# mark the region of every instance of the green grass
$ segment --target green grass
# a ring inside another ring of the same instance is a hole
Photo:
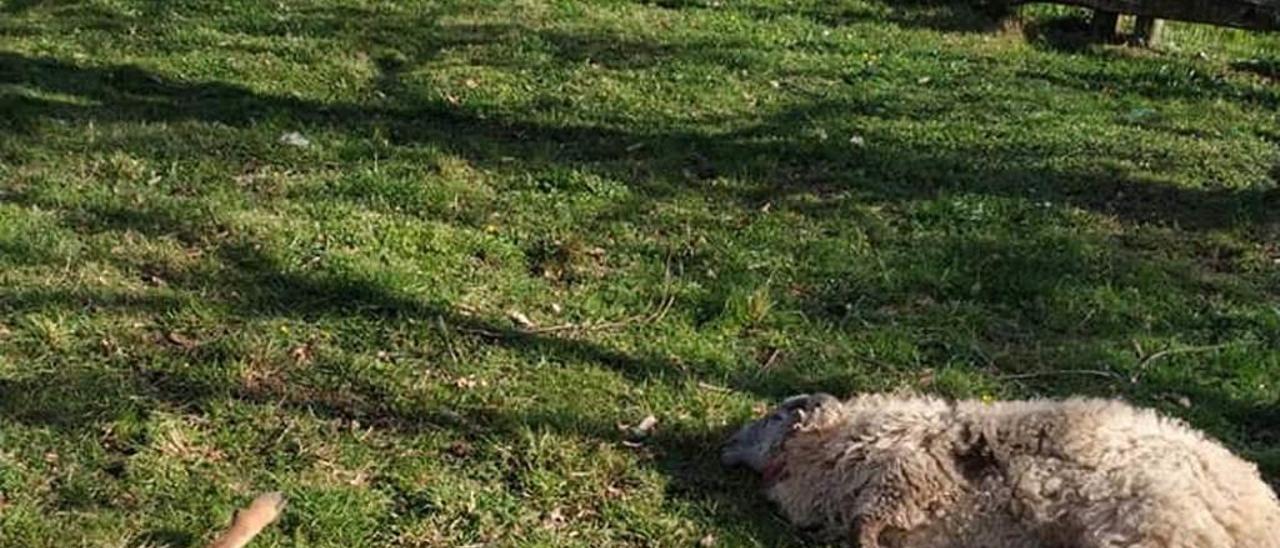
[[[1003,30],[979,12],[926,3],[868,0],[446,1],[0,1],[0,545],[13,546],[199,545],[257,491],[284,489],[292,505],[259,545],[693,545],[710,535],[722,546],[804,543],[769,510],[748,475],[720,470],[715,461],[719,436],[762,405],[794,392],[914,389],[953,397],[1120,396],[1185,418],[1280,474],[1280,117],[1280,37],[1174,24],[1161,52],[1079,43],[1074,10],[1027,8],[1020,28]],[[631,445],[619,426],[650,414],[661,421],[652,437]],[[555,329],[521,330],[513,312]],[[312,146],[289,147],[279,137],[295,130]]]

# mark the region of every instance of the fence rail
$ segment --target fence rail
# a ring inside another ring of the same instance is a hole
[[[1187,21],[1258,30],[1280,30],[1280,0],[1032,0],[1091,8],[1100,12],[1126,14],[1155,18]]]

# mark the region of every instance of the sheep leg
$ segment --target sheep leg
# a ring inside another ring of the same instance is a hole
[[[879,540],[882,533],[890,523],[901,520],[904,503],[903,490],[892,482],[885,482],[883,477],[859,493],[852,528],[852,536],[856,539],[858,548],[880,548]]]
[[[939,466],[938,461],[919,452],[882,455],[864,462],[863,466],[877,470],[876,475],[859,489],[851,511],[854,536],[862,548],[878,548],[880,533],[889,528],[909,531],[922,525],[930,519],[924,509],[948,499],[954,492],[955,486],[949,481],[948,476]]]
[[[880,548],[879,537],[884,528],[883,521],[863,517],[859,517],[855,522],[854,527],[854,535],[856,536],[858,548]]]

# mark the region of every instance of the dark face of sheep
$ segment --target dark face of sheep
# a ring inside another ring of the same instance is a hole
[[[739,430],[727,441],[722,450],[721,461],[724,466],[746,466],[757,472],[763,472],[773,456],[779,450],[786,439],[804,419],[820,406],[837,402],[835,398],[827,394],[820,394],[792,396],[764,417],[746,425]]]

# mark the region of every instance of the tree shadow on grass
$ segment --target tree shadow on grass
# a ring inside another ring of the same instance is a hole
[[[608,443],[621,443],[615,425],[586,417],[520,413],[480,406],[442,408],[426,402],[411,406],[395,404],[397,397],[375,381],[352,377],[337,391],[303,385],[275,384],[249,386],[212,379],[177,368],[119,364],[112,368],[58,368],[49,375],[0,381],[0,414],[8,420],[83,433],[98,431],[102,423],[120,415],[144,416],[157,409],[198,412],[223,400],[249,401],[406,435],[440,429],[462,438],[513,438],[525,427]],[[290,272],[252,240],[232,237],[219,241],[217,221],[202,221],[164,210],[120,209],[100,206],[62,211],[68,228],[82,233],[131,232],[153,235],[184,234],[181,238],[212,243],[221,276],[185,279],[180,273],[160,273],[175,291],[201,294],[232,310],[236,318],[361,318],[392,321],[410,318],[441,321],[457,337],[534,356],[550,355],[567,360],[582,360],[613,370],[637,383],[679,383],[688,378],[703,379],[711,375],[659,356],[621,352],[593,342],[523,331],[501,321],[458,314],[445,303],[429,303],[397,293],[368,280]],[[719,510],[713,520],[724,527],[741,529],[744,523],[754,524],[751,535],[777,543],[793,542],[788,528],[772,525],[768,506],[753,494],[755,484],[715,465],[715,450],[724,432],[717,429],[663,431],[649,443],[650,455],[643,462],[669,479],[669,496]],[[128,297],[52,290],[20,293],[0,292],[0,309],[15,310],[57,308],[134,309],[160,314],[182,303],[160,297]],[[727,387],[770,399],[812,390],[855,391],[855,386],[841,386],[841,379],[750,374],[730,380]],[[956,253],[986,256],[1011,255],[1031,262],[1004,261],[1001,266],[1012,271],[1051,269],[1070,276],[1079,263],[1068,254],[1022,256],[1001,248],[960,250]],[[1015,306],[1020,300],[1040,294],[1057,282],[1039,277],[1026,287],[991,288],[986,295],[965,295],[996,306]],[[199,363],[224,363],[235,358],[216,348],[173,349],[190,354],[187,360]],[[36,198],[13,192],[5,200],[21,206],[51,207]],[[140,266],[123,261],[117,265],[126,271]],[[823,295],[821,302],[848,297]]]
[[[1104,88],[1120,90],[1156,100],[1198,100],[1213,98],[1236,101],[1254,108],[1274,109],[1280,106],[1280,91],[1274,88],[1242,86],[1213,75],[1201,73],[1189,67],[1185,70],[1170,70],[1168,65],[1137,64],[1138,70],[1128,70],[1122,75],[1112,67],[1103,66],[1090,70],[1058,71],[1053,72],[1030,70],[1024,72],[1023,76],[1040,79],[1061,87],[1096,91]]]
[[[1060,16],[1048,18],[1033,19],[1023,24],[1024,35],[1031,44],[1058,51],[1071,52],[1081,52],[1100,42],[1090,23],[1087,18],[1076,16]]]
[[[738,6],[729,5],[722,8],[746,13],[757,20],[770,20],[780,18],[801,18],[823,26],[837,28],[860,23],[890,23],[906,28],[926,29],[943,32],[990,32],[1002,29],[1014,10],[996,4],[982,5],[971,2],[956,2],[932,0],[897,0],[878,4],[866,3],[814,2],[775,4],[755,3]],[[659,4],[672,8],[693,7],[706,7],[707,2],[694,1],[686,2],[671,1]]]
[[[41,374],[0,380],[0,418],[83,435],[98,435],[103,425],[124,416],[140,418],[157,411],[200,413],[224,400],[246,401],[403,435],[415,435],[427,431],[446,431],[460,439],[515,439],[522,430],[544,431],[610,444],[623,442],[615,424],[578,416],[513,412],[493,407],[463,407],[423,401],[407,406],[377,381],[357,376],[345,379],[340,389],[292,382],[236,383],[186,367],[164,365],[172,360],[146,360],[105,355],[107,367],[59,366]],[[185,277],[179,273],[159,272],[173,291],[204,294],[206,302],[229,307],[236,318],[293,318],[311,321],[327,318],[360,318],[395,322],[410,318],[437,322],[451,331],[450,338],[485,346],[497,346],[534,357],[550,355],[566,361],[580,360],[613,370],[637,383],[679,383],[697,373],[657,355],[631,355],[593,342],[524,331],[503,321],[459,314],[443,303],[434,304],[399,295],[371,281],[291,273],[253,242],[231,240],[215,244],[220,277]],[[665,430],[647,442],[642,463],[668,478],[667,494],[675,499],[718,508],[711,520],[728,529],[742,530],[747,523],[752,535],[776,546],[794,540],[786,528],[763,526],[773,519],[769,507],[754,494],[754,484],[718,467],[716,453],[724,431],[712,430]],[[160,316],[186,304],[176,297],[119,294],[86,290],[0,291],[0,311],[57,310],[139,311]],[[67,226],[82,233],[131,232],[154,235],[184,233],[191,239],[211,243],[218,228],[143,206],[128,211],[99,206],[89,210],[67,211]],[[159,352],[182,355],[182,361],[216,367],[236,361],[239,356],[213,343],[186,348],[171,344]],[[733,386],[777,399],[789,388],[746,380]],[[36,204],[20,193],[7,197],[9,203]],[[115,265],[129,272],[141,266],[121,259]],[[269,448],[287,459],[290,448]],[[155,333],[156,344],[166,346],[163,333]]]
[[[1099,166],[1096,171],[1078,173],[1011,167],[994,168],[973,166],[973,157],[1003,155],[1003,166],[1030,164],[1054,151],[1036,150],[1030,152],[948,149],[901,141],[890,135],[866,135],[867,147],[852,150],[845,143],[817,140],[803,134],[810,121],[829,119],[861,110],[884,116],[920,116],[891,106],[825,101],[781,111],[755,126],[726,133],[679,130],[639,133],[604,125],[551,125],[472,112],[441,101],[408,96],[381,106],[322,102],[257,93],[234,84],[177,82],[133,66],[86,68],[47,58],[35,59],[12,53],[0,53],[0,83],[44,93],[72,94],[94,101],[91,105],[63,102],[28,93],[4,94],[0,101],[13,115],[0,122],[10,130],[28,134],[43,120],[146,122],[200,121],[247,128],[266,120],[288,120],[290,127],[301,126],[359,134],[386,127],[394,144],[407,146],[429,144],[463,155],[479,165],[500,171],[509,170],[515,157],[525,169],[571,167],[595,172],[636,186],[647,199],[698,192],[748,208],[795,193],[849,192],[863,200],[886,203],[932,197],[945,190],[1024,198],[1034,189],[1038,198],[1058,201],[1140,222],[1172,223],[1185,229],[1212,229],[1269,219],[1261,190],[1196,189],[1137,179],[1122,171]],[[754,182],[747,188],[731,188],[699,184],[722,175]],[[1077,81],[1068,76],[1039,75],[1065,86]],[[382,77],[394,88],[395,73]],[[1173,92],[1151,90],[1166,97]],[[1256,99],[1275,100],[1269,94]]]
[[[189,532],[170,528],[164,528],[144,532],[139,536],[131,546],[143,547],[150,546],[163,546],[173,548],[198,546],[198,538]]]
[[[143,418],[156,411],[194,413],[227,398],[277,407],[288,413],[297,413],[399,436],[416,436],[426,431],[445,433],[450,438],[479,444],[487,440],[517,440],[526,432],[548,432],[597,444],[620,446],[626,441],[612,422],[595,422],[583,417],[508,411],[490,407],[424,407],[405,412],[383,404],[395,398],[378,385],[351,378],[351,392],[342,398],[301,387],[248,390],[232,385],[210,385],[206,380],[184,377],[178,370],[163,374],[103,375],[84,368],[65,368],[34,380],[14,381],[0,378],[0,414],[6,419],[86,436],[101,436],[103,426],[120,416]],[[718,463],[718,448],[727,430],[675,430],[664,428],[635,448],[639,464],[666,477],[665,495],[678,501],[716,510],[705,519],[729,531],[743,531],[768,546],[794,545],[799,540],[757,493],[757,483],[743,473],[723,469]],[[297,446],[277,438],[275,444],[254,449],[276,462],[304,459]],[[432,502],[401,498],[400,493],[391,493],[401,515],[433,513]],[[128,441],[105,447],[106,452],[126,456],[135,450]],[[166,538],[192,540],[199,534],[191,531],[164,530]],[[465,460],[442,448],[429,458],[451,461]]]
[[[1038,196],[1135,222],[1164,222],[1195,231],[1269,222],[1275,201],[1256,191],[1190,189],[1135,177],[1120,169],[1075,173],[1035,167],[1034,157],[1063,151],[975,150],[904,141],[891,135],[869,135],[863,149],[813,138],[803,133],[809,120],[836,120],[850,112],[905,118],[922,115],[902,106],[819,101],[784,109],[747,128],[720,132],[661,128],[639,132],[604,124],[551,124],[477,112],[409,92],[400,82],[400,73],[448,46],[486,41],[484,34],[501,29],[437,28],[435,37],[405,57],[379,57],[379,86],[390,98],[380,104],[334,103],[264,93],[231,83],[179,81],[135,66],[86,67],[56,59],[0,52],[0,85],[17,92],[0,92],[0,107],[12,115],[0,121],[0,127],[31,139],[49,122],[196,122],[246,128],[276,120],[291,126],[363,135],[385,127],[394,145],[430,145],[458,154],[487,169],[510,170],[510,157],[523,169],[570,167],[631,184],[643,201],[692,194],[750,209],[799,194],[816,194],[824,199],[793,206],[796,213],[816,217],[840,214],[843,200],[890,205],[954,192],[1024,199],[1032,189]],[[549,355],[599,364],[637,383],[671,383],[711,377],[713,373],[657,355],[623,352],[595,342],[520,330],[501,320],[463,315],[445,303],[426,302],[396,293],[370,280],[294,273],[247,239],[224,239],[208,219],[157,209],[95,206],[59,211],[70,230],[170,235],[211,244],[220,275],[213,280],[172,277],[173,289],[198,294],[209,286],[238,317],[438,319],[461,338],[534,356]],[[9,419],[61,428],[90,430],[101,417],[122,412],[121,402],[144,406],[134,395],[185,410],[227,398],[258,401],[401,432],[437,427],[461,432],[477,427],[482,435],[507,436],[518,426],[545,428],[606,441],[618,441],[613,425],[560,417],[514,416],[490,409],[406,410],[390,404],[395,398],[379,385],[355,379],[336,396],[269,386],[258,390],[191,376],[175,370],[122,367],[114,375],[69,369],[38,381],[0,381],[0,411]],[[651,465],[674,480],[673,494],[698,500],[708,496],[732,506],[747,498],[708,458],[719,431],[663,433],[653,442],[666,454]],[[567,62],[599,61],[645,67],[682,56],[710,64],[724,63],[723,52],[704,52],[698,47],[600,40],[578,35],[542,35]],[[19,290],[0,293],[0,307],[12,311],[47,308],[130,308],[160,313],[176,304],[167,297]],[[729,379],[729,388],[772,399],[813,388],[829,389],[840,380],[747,374]],[[1001,268],[1070,270],[1070,255],[1016,257]],[[991,290],[971,297],[996,309],[1045,288],[1031,285],[1008,295]],[[744,506],[728,510],[720,521],[727,526],[759,522],[760,507]],[[4,194],[2,200],[25,206],[60,207],[19,191]],[[737,187],[706,184],[720,176],[750,181]],[[1000,156],[1004,162],[975,168],[973,157]],[[805,14],[838,25],[846,14]],[[121,148],[146,154],[144,143],[121,143]],[[817,295],[814,302],[851,298],[838,293]],[[760,538],[777,538],[777,527],[762,527]],[[199,154],[205,144],[192,142],[184,152]],[[966,253],[994,255],[1008,250],[986,249]],[[0,143],[0,154],[21,155]],[[1185,98],[1204,97],[1184,89]]]
[[[154,411],[200,413],[221,401],[230,399],[256,403],[344,424],[354,424],[399,436],[416,436],[426,431],[445,432],[453,439],[477,442],[496,439],[518,439],[523,431],[545,432],[618,446],[625,440],[614,424],[576,416],[519,412],[484,406],[465,407],[432,405],[426,402],[409,410],[387,404],[398,399],[377,383],[360,378],[349,378],[343,391],[338,392],[289,383],[250,387],[212,382],[204,375],[191,374],[191,369],[152,369],[142,366],[109,369],[67,366],[21,380],[0,379],[0,414],[4,419],[79,435],[102,436],[102,427],[121,417],[144,419]],[[730,530],[746,530],[769,545],[782,545],[795,540],[790,531],[778,524],[766,525],[775,519],[769,506],[755,492],[755,482],[719,467],[717,452],[724,430],[673,430],[663,428],[640,448],[640,464],[667,477],[666,494],[674,499],[717,509],[710,521]],[[277,440],[274,446],[256,448],[274,460],[298,459],[297,446]],[[106,451],[126,456],[135,450],[131,440],[116,440],[104,447]],[[432,511],[413,501],[400,501],[401,511],[411,514]],[[446,448],[433,458],[452,459]],[[168,535],[179,534],[192,538],[192,532],[168,531]]]
[[[1280,58],[1256,58],[1247,60],[1238,61],[1231,64],[1231,68],[1241,71],[1249,72],[1274,81],[1280,80]]]
[[[1033,168],[1036,158],[1057,153],[1038,149],[1030,152],[948,149],[900,140],[891,135],[867,135],[868,146],[857,148],[804,136],[805,121],[835,119],[852,112],[912,118],[922,114],[895,106],[822,100],[784,110],[744,129],[717,133],[688,130],[635,132],[604,125],[552,125],[478,113],[442,102],[409,95],[398,82],[399,69],[416,63],[415,59],[381,63],[383,85],[391,100],[382,104],[327,103],[261,93],[234,84],[174,80],[134,66],[84,67],[54,59],[0,52],[0,83],[27,91],[0,96],[13,115],[0,122],[16,132],[30,132],[46,121],[165,122],[194,121],[250,128],[263,119],[286,120],[290,127],[305,126],[362,135],[385,126],[396,145],[433,145],[462,155],[488,169],[507,170],[513,157],[526,169],[570,167],[595,172],[634,185],[642,199],[657,200],[693,192],[750,210],[797,193],[825,197],[793,206],[795,211],[816,217],[838,214],[846,200],[886,204],[931,198],[943,193],[969,193],[1019,198],[1033,195],[1137,222],[1170,223],[1191,231],[1268,222],[1276,197],[1258,190],[1194,189],[1136,178],[1122,170],[1100,167],[1095,171],[1076,173]],[[496,338],[555,352],[576,352],[641,378],[671,369],[660,360],[619,355],[606,349],[525,334],[460,317],[445,308],[425,306],[349,280],[321,281],[289,278],[246,247],[224,248],[226,267],[244,278],[230,282],[255,300],[242,314],[285,309],[294,314],[351,313],[326,301],[360,302],[363,308],[424,317],[440,317],[478,332],[494,332]],[[112,210],[68,211],[73,227],[101,230],[134,230],[193,238],[203,228],[192,225],[191,216],[119,207]],[[470,27],[435,29],[435,41],[414,54],[428,56],[437,48],[483,39]],[[698,51],[661,47],[645,49],[658,58],[698,56]],[[591,44],[576,36],[562,47],[571,58]],[[635,45],[598,45],[598,49],[624,59]],[[727,175],[752,183],[735,186],[707,185],[704,181]],[[973,157],[1002,155],[999,166],[973,166]],[[68,102],[47,98],[47,93],[77,96],[84,101]],[[190,152],[197,153],[209,145],[192,143]],[[154,148],[135,143],[127,148],[142,151]],[[773,396],[784,393],[786,389],[764,391]],[[274,294],[259,287],[281,287]]]
[[[999,1],[987,2],[958,2],[950,0],[896,0],[890,3],[893,7],[891,20],[903,26],[925,28],[945,32],[966,32],[989,33],[1005,29],[1016,13],[1016,7]]]
[[[44,0],[5,0],[0,3],[0,11],[10,14],[20,14],[28,10],[41,4]]]

